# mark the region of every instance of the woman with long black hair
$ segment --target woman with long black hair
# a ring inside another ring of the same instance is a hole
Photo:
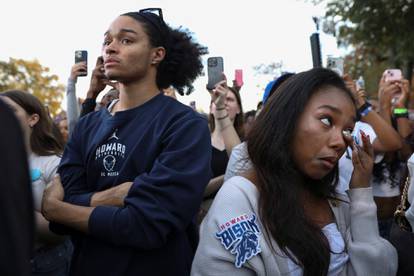
[[[362,133],[363,146],[352,141],[351,135],[356,119],[356,110],[354,98],[342,79],[332,71],[320,68],[294,75],[271,97],[258,117],[247,139],[248,153],[254,168],[241,176],[235,176],[224,183],[202,224],[200,241],[192,268],[192,275],[394,275],[397,268],[397,254],[392,245],[379,236],[370,178],[373,165],[373,150],[368,136]],[[337,193],[335,189],[338,182],[338,160],[351,143],[353,148],[352,156],[354,168],[348,197]]]

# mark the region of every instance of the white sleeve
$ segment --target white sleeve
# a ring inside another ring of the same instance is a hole
[[[350,200],[350,226],[348,229],[346,241],[350,260],[347,266],[348,275],[376,275],[381,276],[396,275],[398,264],[398,258],[396,250],[388,241],[380,237],[378,227],[376,208],[375,203],[373,199],[372,188],[368,188],[348,189],[348,193]]]
[[[231,177],[235,176],[240,175],[251,168],[251,163],[249,157],[248,159],[247,146],[246,142],[243,142],[233,148],[229,159],[224,177],[224,181],[228,181]]]
[[[60,157],[56,156],[50,156],[46,157],[39,157],[40,163],[36,163],[41,166],[35,167],[41,171],[41,177],[35,181],[31,182],[35,210],[41,212],[41,206],[43,194],[47,184],[51,181],[56,173],[58,167],[60,162]]]
[[[68,124],[69,136],[73,131],[75,126],[79,119],[80,115],[79,107],[78,102],[76,95],[76,86],[75,88],[76,83],[73,79],[69,79],[67,85],[66,95],[67,97],[67,112]]]
[[[231,183],[242,177],[234,177],[225,183],[216,196],[213,204],[200,227],[200,240],[192,266],[191,275],[196,276],[221,275],[225,276],[232,275],[252,275],[263,274],[254,270],[248,262],[255,258],[259,258],[257,255],[261,252],[259,241],[261,237],[259,227],[256,221],[258,218],[254,213],[244,191]],[[249,241],[253,241],[249,248],[254,250],[243,256],[239,255],[240,247],[247,233],[252,235]],[[252,231],[243,231],[247,229]]]
[[[50,156],[50,158],[46,164],[45,163],[44,172],[44,180],[46,184],[46,185],[53,180],[53,178],[55,175],[59,166],[61,158],[57,156]]]

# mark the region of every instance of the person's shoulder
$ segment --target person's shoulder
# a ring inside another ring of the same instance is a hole
[[[53,154],[49,155],[45,155],[41,156],[33,154],[31,158],[33,158],[33,159],[43,163],[58,162],[62,159],[61,158],[59,155]]]
[[[82,128],[99,124],[103,119],[104,118],[110,116],[110,115],[107,109],[105,108],[99,109],[101,110],[91,112],[85,115],[80,118],[77,124],[78,126],[82,126]]]
[[[224,200],[222,201],[232,202],[236,203],[242,201],[253,202],[257,202],[258,196],[258,191],[255,185],[251,181],[246,178],[242,176],[234,176],[224,182],[224,183],[216,196],[217,201]]]
[[[177,100],[167,96],[163,95],[162,96],[162,101],[164,101],[165,102],[170,114],[174,114],[182,116],[185,116],[186,118],[190,118],[206,120],[206,118],[197,112],[193,110],[190,106],[184,104]]]
[[[57,170],[55,169],[59,166],[61,159],[61,157],[55,154],[48,155],[44,155],[40,156],[35,154],[31,154],[30,159],[31,167],[38,168],[40,168],[43,172],[47,173]]]

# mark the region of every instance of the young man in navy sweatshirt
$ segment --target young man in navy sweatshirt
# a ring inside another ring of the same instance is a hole
[[[105,73],[108,78],[119,82],[120,98],[107,109],[86,115],[78,123],[66,147],[59,170],[61,181],[57,177],[45,191],[42,211],[46,218],[55,223],[52,228],[57,229],[63,225],[70,230],[75,247],[71,271],[71,275],[189,275],[192,261],[197,243],[197,228],[194,220],[201,202],[204,189],[210,178],[211,141],[206,120],[188,107],[169,97],[163,95],[159,90],[170,84],[177,87],[187,86],[201,71],[202,66],[199,57],[202,52],[201,46],[190,41],[184,33],[173,32],[162,20],[161,16],[140,12],[122,15],[115,20],[105,34],[103,54]],[[186,64],[177,62],[177,55],[182,58],[187,55]],[[177,47],[167,44],[175,41]]]

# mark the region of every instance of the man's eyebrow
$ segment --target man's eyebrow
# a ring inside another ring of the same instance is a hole
[[[124,28],[122,29],[118,32],[123,33],[132,33],[137,35],[138,33],[135,31],[131,29],[128,29]],[[104,35],[105,36],[109,34],[110,32],[109,30],[105,32]]]

